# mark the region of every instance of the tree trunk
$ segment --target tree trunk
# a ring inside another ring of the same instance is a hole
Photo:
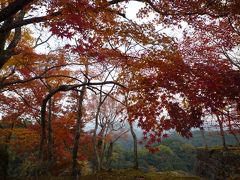
[[[44,158],[43,153],[45,148],[46,134],[46,129],[45,131],[46,126],[45,117],[45,112],[47,100],[44,100],[41,106],[41,133],[40,138],[39,153],[39,160],[42,160],[43,162]]]
[[[72,153],[72,174],[73,180],[76,180],[80,174],[80,172],[77,168],[77,161],[78,149],[81,132],[82,124],[82,108],[83,104],[84,96],[86,89],[86,88],[84,85],[81,90],[80,97],[79,95],[78,102],[77,120],[75,128],[75,132],[74,145]]]
[[[100,94],[99,103],[97,109],[95,120],[95,124],[93,138],[94,156],[95,154],[95,171],[100,171],[101,167],[100,159],[98,151],[98,141],[97,132],[98,126],[99,116],[101,109],[102,103],[103,105],[104,100],[102,100],[103,95],[102,94],[102,87],[101,85],[100,92],[101,92]]]
[[[226,144],[225,135],[223,127],[223,123],[218,115],[217,116],[217,120],[219,124],[221,138],[222,138],[223,147],[226,149],[227,148]]]
[[[239,147],[240,145],[240,141],[235,132],[231,131],[230,130],[231,134],[233,134],[234,137]]]
[[[113,144],[115,144],[111,141],[109,144],[109,146],[107,152],[106,161],[106,165],[108,169],[111,169],[112,153],[113,151]]]
[[[228,121],[229,125],[228,123],[229,132],[233,135],[235,139],[238,144],[239,145],[240,145],[240,141],[236,134],[232,128],[231,119],[228,111]]]
[[[97,110],[95,121],[95,125],[93,137],[94,154],[95,156],[95,171],[100,171],[100,160],[98,150],[98,140],[97,136],[98,122],[98,115],[100,111],[100,105]]]
[[[48,104],[48,142],[47,140],[48,144],[47,145],[48,151],[47,156],[48,154],[48,164],[50,165],[52,161],[53,155],[53,139],[52,124],[52,99],[49,99]]]
[[[138,157],[137,141],[137,138],[135,133],[133,129],[132,123],[129,123],[130,127],[130,130],[133,138],[134,152],[134,167],[132,168],[137,169],[139,168]]]
[[[108,131],[106,127],[106,125],[105,125],[102,130],[101,137],[102,143],[100,149],[101,147],[100,156],[100,161],[99,166],[100,164],[100,169],[104,168],[103,167],[104,159],[106,156],[106,152],[105,154],[106,150],[106,139],[107,131]]]
[[[204,128],[202,127],[200,127],[200,132],[202,136],[203,141],[206,149],[207,148],[208,148],[207,140],[205,136]]]
[[[100,170],[101,170],[103,166],[104,153],[105,151],[104,152],[105,146],[105,140],[102,136],[102,139],[100,140],[102,140],[100,148],[99,146],[100,150],[99,163],[99,164],[100,168],[99,166]]]
[[[13,38],[9,44],[8,44],[7,48],[4,49],[5,45],[7,39],[10,34],[11,31],[10,30],[6,32],[0,33],[0,39],[4,41],[2,41],[0,43],[0,69],[2,69],[2,68],[13,55],[16,55],[16,52],[14,52],[14,48],[17,46],[20,41],[22,36],[22,32],[21,27],[16,27],[15,30]],[[22,21],[24,17],[25,13],[24,11],[20,11],[18,15],[17,17],[16,15],[15,21],[18,22]],[[1,27],[3,27],[7,25],[12,22],[13,18],[6,17],[8,18],[6,20]],[[1,15],[1,10],[0,13]]]

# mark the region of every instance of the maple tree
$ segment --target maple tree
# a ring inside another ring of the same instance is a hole
[[[21,142],[23,135],[26,140],[32,135],[40,139],[38,151],[40,161],[48,161],[48,167],[53,169],[57,175],[62,168],[72,163],[72,174],[75,179],[80,175],[78,168],[78,159],[84,160],[88,159],[81,142],[89,143],[93,137],[93,146],[88,145],[97,162],[97,170],[101,169],[105,147],[109,139],[109,152],[108,161],[111,156],[111,149],[114,142],[109,132],[105,131],[110,121],[101,122],[101,117],[107,116],[108,108],[112,106],[112,102],[104,103],[109,97],[120,102],[125,106],[121,110],[127,118],[134,138],[133,125],[134,121],[143,130],[145,145],[152,152],[157,151],[151,145],[167,136],[168,130],[174,129],[183,136],[191,137],[191,128],[202,128],[205,120],[209,116],[214,116],[221,127],[222,138],[224,138],[223,125],[227,126],[232,133],[239,133],[239,63],[237,54],[240,38],[239,4],[237,0],[221,1],[198,0],[194,1],[169,1],[137,0],[144,6],[138,10],[136,20],[129,19],[126,11],[131,0],[87,0],[79,1],[53,0],[49,1],[17,0],[9,1],[0,1],[0,96],[2,117],[1,124],[2,128],[0,139],[8,139],[7,146],[12,147]],[[39,23],[63,43],[54,53],[44,54],[39,53],[35,50],[36,42],[28,25]],[[90,101],[87,97],[90,91],[99,94],[99,104],[91,107],[95,113],[95,128],[92,138],[84,129],[87,117],[84,101]],[[184,23],[188,23],[180,38],[175,38],[159,29],[159,26],[181,30]],[[35,137],[32,141],[23,143],[18,148],[23,151],[30,147],[36,147]],[[106,85],[112,85],[109,89],[119,87],[113,94],[102,91]],[[100,123],[102,127],[102,134],[96,134]],[[104,142],[99,150],[97,146],[101,138]],[[19,124],[25,124],[25,128],[14,128]],[[67,107],[63,102],[67,100],[71,102]],[[136,161],[135,168],[139,166]],[[19,137],[14,140],[13,136]]]
[[[221,109],[226,107],[227,103],[238,103],[238,92],[232,89],[238,88],[237,76],[239,70],[234,70],[233,65],[237,66],[236,62],[227,54],[239,45],[238,17],[237,16],[239,12],[234,8],[239,5],[234,1],[223,3],[203,1],[192,2],[176,1],[171,2],[167,1],[155,2],[151,3],[140,11],[140,16],[145,16],[152,8],[157,12],[155,22],[163,23],[163,26],[168,27],[172,25],[180,25],[185,20],[191,28],[186,29],[184,33],[183,39],[179,47],[172,51],[168,50],[164,55],[162,50],[156,58],[155,53],[148,54],[144,56],[147,60],[140,61],[138,65],[133,65],[132,70],[131,81],[134,85],[131,84],[129,89],[135,92],[131,98],[132,104],[132,120],[137,119],[140,126],[144,127],[146,135],[151,131],[149,135],[151,139],[150,144],[156,141],[163,131],[172,128],[176,129],[179,133],[187,137],[191,136],[190,131],[191,127],[197,127],[201,126],[205,112],[211,108],[211,113],[216,113],[216,109]],[[158,116],[167,112],[167,116],[160,117]],[[133,86],[137,84],[138,88]]]
[[[93,139],[94,153],[95,171],[99,171],[105,167],[109,168],[111,163],[111,158],[114,144],[118,139],[129,131],[125,126],[126,121],[126,117],[124,114],[124,108],[121,103],[114,100],[112,96],[114,88],[113,86],[110,90],[106,91],[101,88],[101,90],[98,95],[92,95],[90,101],[88,105],[89,109],[89,118],[93,120],[94,127],[93,132]]]
[[[196,21],[191,21],[190,23],[194,29],[194,38],[192,33],[186,33],[181,47],[181,51],[184,56],[184,58],[194,70],[191,72],[199,78],[196,85],[191,87],[198,87],[201,94],[199,98],[205,98],[200,101],[205,101],[204,105],[207,110],[206,114],[214,114],[217,118],[214,119],[219,124],[221,135],[223,138],[223,145],[224,141],[223,124],[227,125],[227,121],[231,129],[230,119],[233,119],[237,116],[237,107],[239,103],[237,90],[238,88],[238,76],[239,64],[237,54],[239,43],[239,20],[237,17],[239,13],[235,8],[239,5],[234,1],[224,3],[219,5],[219,9],[223,10],[214,16],[211,14],[205,17],[199,18],[195,18]],[[230,118],[229,111],[231,111],[234,115]],[[219,120],[220,115],[223,120]],[[201,74],[198,72],[200,67]],[[207,23],[203,21],[207,19]],[[236,120],[234,125],[237,125]],[[223,7],[227,9],[220,9]],[[216,70],[219,72],[214,72]]]

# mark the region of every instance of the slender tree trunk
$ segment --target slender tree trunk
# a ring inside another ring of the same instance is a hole
[[[100,160],[98,150],[98,139],[97,135],[98,123],[98,117],[100,110],[100,105],[97,110],[95,121],[95,125],[93,137],[94,154],[95,156],[95,171],[100,171]]]
[[[232,130],[231,133],[231,135],[232,133],[238,145],[239,147],[240,145],[240,141],[236,134],[236,132],[235,134]]]
[[[130,127],[130,130],[133,138],[134,152],[134,167],[132,168],[137,169],[139,168],[138,157],[138,151],[137,138],[135,133],[133,127],[132,123],[129,123]]]
[[[226,144],[225,135],[223,127],[223,123],[218,115],[217,116],[217,120],[219,124],[221,138],[222,138],[223,147],[226,149],[227,148]]]
[[[80,174],[80,173],[77,168],[77,161],[78,149],[81,132],[82,120],[82,111],[84,96],[86,89],[86,88],[84,85],[81,90],[80,97],[79,95],[78,102],[77,120],[75,128],[75,132],[74,145],[72,153],[72,174],[73,180],[76,180]]]
[[[106,164],[108,169],[112,168],[111,167],[112,156],[113,148],[113,144],[115,144],[111,141],[110,140],[109,146],[107,151],[106,160]]]
[[[110,170],[111,168],[112,157],[113,147],[114,144],[122,135],[127,133],[128,132],[130,131],[128,130],[124,132],[118,136],[115,140],[111,140],[107,149],[106,156],[106,164],[108,169]]]
[[[229,125],[228,123],[229,132],[233,135],[235,139],[238,144],[239,145],[240,145],[240,141],[236,134],[232,128],[231,119],[228,111],[228,121]]]
[[[205,148],[208,148],[207,140],[205,136],[205,132],[203,127],[200,127],[200,130],[204,144]]]
[[[232,129],[233,128],[229,127],[229,131],[234,137],[238,145],[240,145],[240,141],[236,134]]]
[[[48,147],[48,154],[47,152],[48,157],[48,161],[49,165],[51,164],[53,156],[53,139],[52,124],[52,99],[49,99],[48,104],[48,144],[47,149]]]
[[[99,147],[100,151],[99,158],[99,169],[101,170],[103,166],[104,151],[104,148],[105,140],[102,135],[101,140],[101,146]]]
[[[101,106],[102,106],[107,97],[107,95],[103,96],[102,90],[103,86],[100,87],[100,92],[99,103],[97,107],[97,110],[95,120],[95,124],[93,138],[93,143],[95,159],[95,164],[94,169],[95,167],[94,171],[100,171],[101,169],[102,164],[101,161],[101,157],[99,156],[98,149],[98,141],[97,132],[99,121],[98,123],[99,119],[99,115],[101,110]],[[100,132],[99,134],[103,134],[100,136],[103,137],[104,129],[103,131],[102,129],[103,133]],[[108,94],[113,90],[114,86],[113,86],[111,90],[110,90]]]
[[[93,138],[94,156],[95,154],[95,171],[100,171],[101,167],[99,154],[98,151],[98,141],[97,132],[99,121],[98,123],[99,119],[99,116],[102,104],[103,104],[102,97],[102,93],[100,93],[100,97],[99,99],[100,101],[98,105],[95,119],[95,124]],[[102,91],[102,85],[101,87],[100,92]]]
[[[102,143],[101,147],[100,162],[100,169],[102,169],[104,161],[104,159],[106,156],[106,134],[103,136],[102,137]],[[104,132],[106,133],[108,132]]]
[[[39,160],[44,161],[44,155],[43,157],[46,141],[46,129],[45,114],[46,107],[48,100],[49,99],[44,99],[43,103],[42,101],[41,110],[41,132],[40,139],[39,154]]]

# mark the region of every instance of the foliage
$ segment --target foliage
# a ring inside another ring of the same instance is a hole
[[[171,135],[168,139],[163,140],[164,143],[171,143],[171,141],[177,140],[187,144],[189,144],[195,147],[205,147],[206,144],[205,143],[202,137],[202,135],[200,131],[193,131],[193,137],[188,139],[182,137],[175,133]],[[220,136],[218,131],[205,131],[205,137],[207,142],[206,142],[208,147],[221,146],[222,146],[222,144]],[[226,133],[225,138],[226,136],[226,139],[227,145],[232,146],[237,146],[238,144],[238,143],[232,134]]]
[[[194,168],[194,165],[196,161],[196,152],[194,147],[176,140],[173,140],[169,141],[163,142],[158,146],[159,150],[160,151],[153,154],[148,152],[148,150],[142,147],[141,146],[138,152],[140,168],[141,169],[148,172],[149,171],[153,169],[153,166],[157,172],[161,171],[182,170],[188,172],[193,172]],[[116,158],[118,159],[114,159],[112,164],[112,168],[122,169],[123,168],[127,168],[131,167],[133,156],[133,152],[128,150],[123,150],[124,148],[124,144],[122,144],[122,145],[115,149],[114,152]]]
[[[199,179],[198,177],[189,175],[185,173],[179,172],[174,172],[176,171],[171,172],[157,173],[152,172],[146,173],[142,173],[144,172],[128,169],[126,170],[117,170],[110,172],[103,172],[98,174],[94,176],[86,176],[82,178],[85,179],[97,178],[102,179],[120,179],[118,180],[127,179],[131,179],[142,178],[151,180],[164,179],[180,179],[184,178]]]
[[[192,128],[199,128],[203,130],[211,121],[215,128],[219,128],[224,147],[226,143],[226,131],[232,134],[236,140],[240,144],[239,136],[240,78],[239,47],[240,39],[239,1],[235,0],[225,1],[194,0],[189,1],[179,0],[142,0],[137,3],[142,6],[137,10],[135,19],[130,18],[127,12],[133,0],[85,0],[81,1],[69,0],[44,0],[40,1],[28,0],[6,0],[0,2],[0,141],[0,145],[5,147],[5,152],[17,157],[22,164],[23,176],[31,176],[49,173],[53,175],[60,175],[62,171],[70,169],[72,163],[74,180],[82,172],[76,168],[76,162],[85,162],[90,161],[97,164],[97,171],[101,169],[103,162],[113,162],[113,167],[125,157],[127,166],[132,159],[132,154],[119,147],[111,147],[129,128],[126,124],[136,123],[143,131],[142,144],[153,154],[149,154],[145,149],[139,149],[140,160],[144,169],[155,170],[153,166],[160,170],[181,169],[191,171],[193,159],[194,148],[179,141],[159,143],[174,130],[182,136],[188,138],[192,137]],[[174,32],[181,31],[181,37],[172,36],[169,31]],[[45,52],[40,52],[36,48],[46,46]],[[43,40],[43,30],[50,37]],[[53,41],[60,44],[55,47]],[[168,160],[173,163],[162,163]],[[91,129],[93,123],[95,128]]]

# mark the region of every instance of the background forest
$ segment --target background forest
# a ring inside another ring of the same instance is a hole
[[[196,169],[197,153],[197,149],[200,148],[205,147],[205,143],[202,137],[201,132],[197,131],[193,131],[193,137],[189,139],[183,138],[175,133],[171,135],[172,136],[164,140],[160,143],[158,143],[154,146],[158,146],[160,150],[159,152],[153,154],[148,152],[144,147],[139,147],[139,159],[140,169],[143,169],[145,171],[167,171],[180,170],[194,174]],[[116,145],[114,153],[116,157],[113,161],[112,168],[129,168],[132,166],[133,158],[133,152],[132,147],[133,149],[132,143],[130,139],[123,139]],[[222,143],[221,138],[218,132],[214,131],[206,132],[207,145],[210,149],[212,148],[221,147]],[[237,142],[231,134],[226,134],[226,140],[229,146],[236,146]]]
[[[223,150],[229,150],[229,144],[239,145],[240,87],[240,4],[238,0],[228,0],[224,1],[212,0],[83,0],[0,0],[0,140],[1,176],[6,179],[8,175],[27,177],[66,176],[76,179],[87,174],[94,174],[119,168],[131,168],[148,172],[172,170],[183,170],[192,173],[196,156],[194,147],[218,145],[207,133],[219,134]],[[179,137],[190,138],[189,142]],[[203,140],[200,144],[199,133]],[[195,138],[191,139],[194,131]]]

